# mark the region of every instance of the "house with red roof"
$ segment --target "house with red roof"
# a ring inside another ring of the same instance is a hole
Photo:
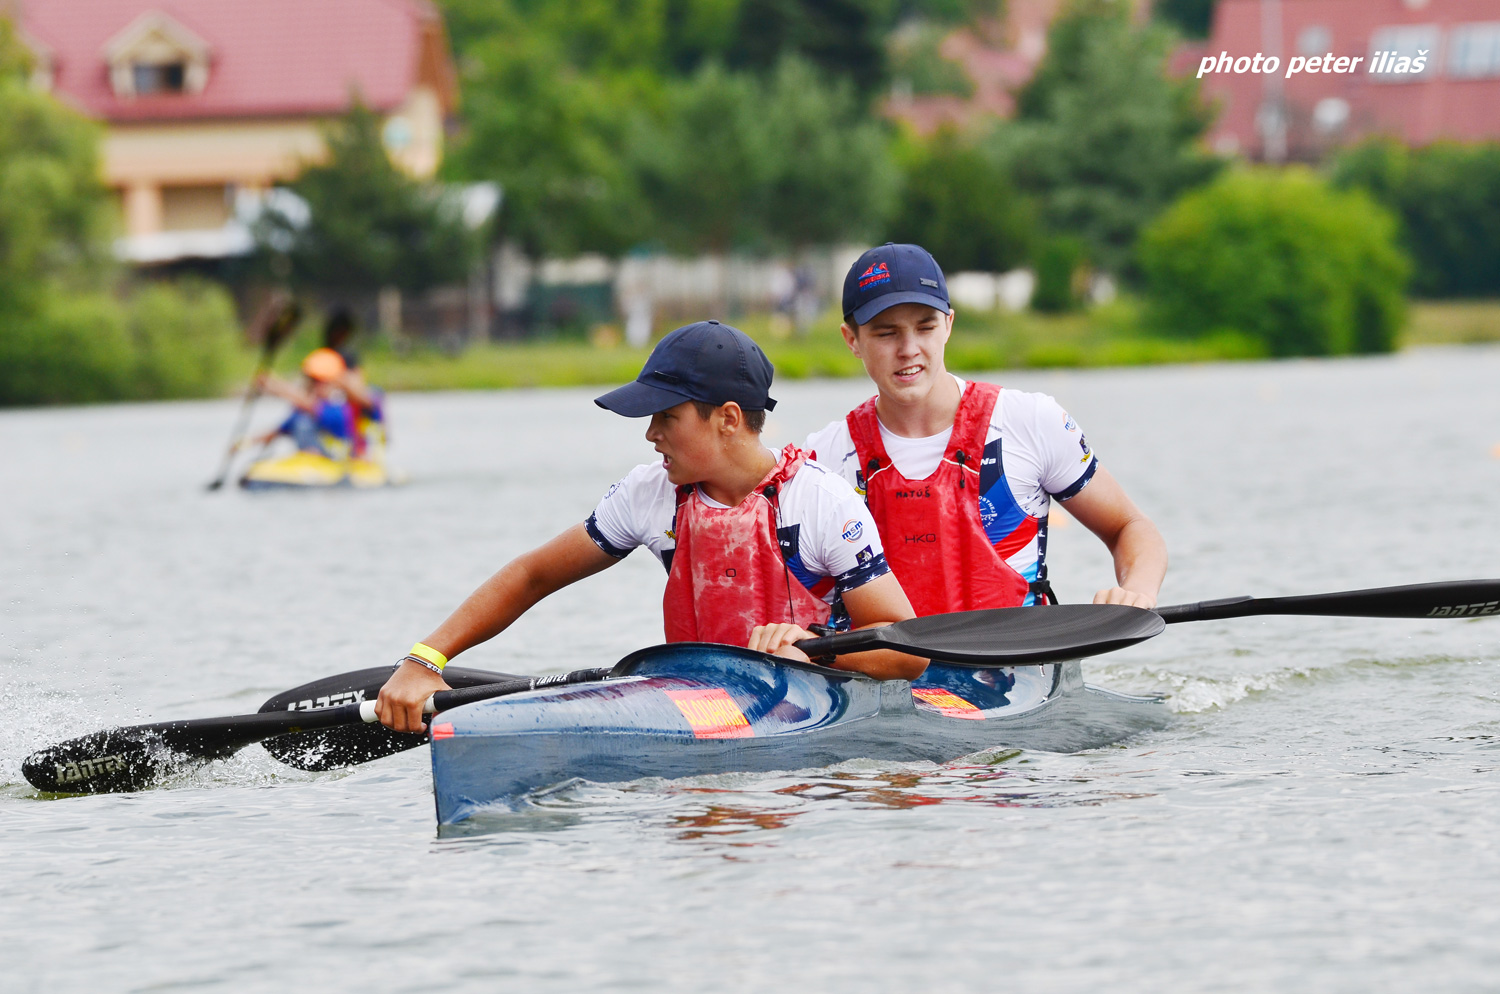
[[[383,117],[383,139],[394,163],[416,177],[432,176],[441,161],[445,120],[456,104],[456,76],[441,16],[427,0],[9,0],[10,14],[35,57],[34,81],[106,127],[102,150],[104,181],[118,193],[122,217],[121,255],[138,263],[234,255],[249,249],[249,233],[235,218],[271,189],[327,155],[322,129],[358,99]]]
[[[1209,139],[1219,151],[1272,161],[1317,159],[1335,147],[1373,135],[1389,135],[1414,146],[1441,140],[1500,140],[1500,0],[1219,0],[1209,43],[1181,51],[1173,62],[1178,71],[1198,74],[1208,59],[1215,59],[1214,69],[1201,75],[1206,97],[1219,105],[1219,118]],[[1276,58],[1276,72],[1254,72],[1256,55],[1262,68]]]

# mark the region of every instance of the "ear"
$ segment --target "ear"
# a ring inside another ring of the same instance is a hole
[[[719,431],[726,436],[735,433],[744,423],[744,412],[736,402],[730,401],[720,406],[716,412],[721,418]]]
[[[858,329],[846,322],[841,324],[840,331],[847,346],[854,355],[862,358],[858,345]]]

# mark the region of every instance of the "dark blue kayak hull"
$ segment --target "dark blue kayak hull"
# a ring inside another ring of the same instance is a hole
[[[973,752],[1000,747],[1066,752],[1098,747],[1167,723],[1171,713],[1158,699],[1127,696],[1084,686],[1078,662],[986,670],[934,664],[918,682],[880,681],[818,667],[794,665],[730,646],[681,643],[644,650],[622,661],[610,680],[503,697],[456,708],[433,717],[432,766],[439,824],[454,824],[489,806],[514,807],[531,791],[576,778],[605,782],[737,772],[805,769],[856,759],[945,762]]]

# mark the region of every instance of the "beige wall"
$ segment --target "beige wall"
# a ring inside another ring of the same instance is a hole
[[[121,193],[126,235],[149,235],[165,230],[186,230],[185,226],[219,227],[229,216],[227,186],[259,190],[294,179],[306,164],[320,162],[326,155],[321,119],[296,118],[273,120],[228,120],[108,125],[102,149],[104,180]],[[385,120],[384,137],[405,139],[390,151],[393,162],[401,169],[420,178],[432,177],[441,161],[443,134],[442,108],[435,90],[418,86],[403,106]]]

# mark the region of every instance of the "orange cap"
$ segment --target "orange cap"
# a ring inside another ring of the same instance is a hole
[[[346,372],[346,365],[342,357],[337,351],[326,347],[317,349],[309,354],[304,360],[301,367],[303,373],[311,379],[328,382],[338,379]]]

